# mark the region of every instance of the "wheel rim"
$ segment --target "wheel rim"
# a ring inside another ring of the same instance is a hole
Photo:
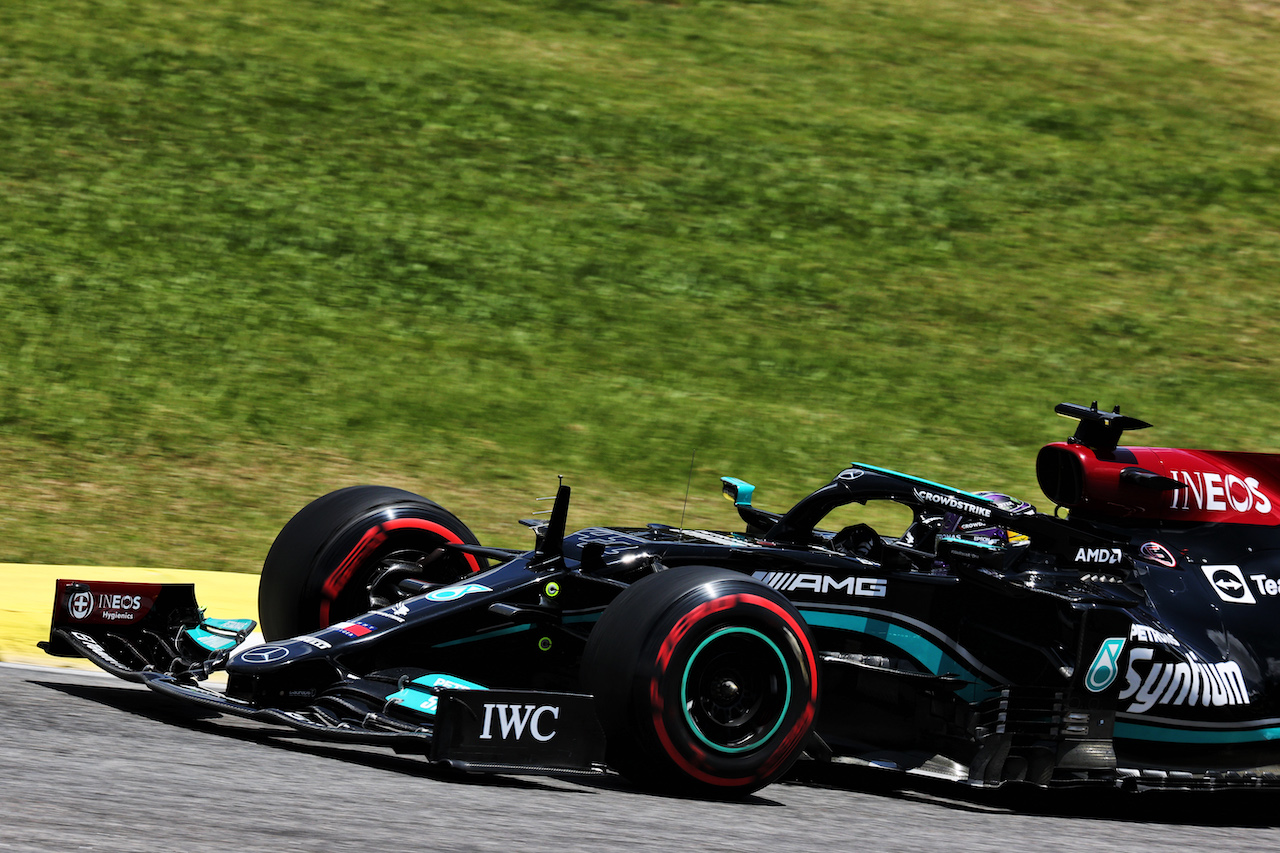
[[[729,626],[717,630],[701,641],[686,663],[681,682],[681,700],[686,722],[699,741],[715,751],[731,754],[747,752],[768,741],[780,728],[790,707],[792,694],[790,672],[785,656],[772,640],[757,630],[740,626]]]

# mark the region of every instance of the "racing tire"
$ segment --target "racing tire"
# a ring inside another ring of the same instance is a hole
[[[353,486],[324,495],[304,507],[280,530],[265,560],[259,583],[259,619],[265,640],[273,641],[310,633],[374,609],[370,584],[389,558],[408,564],[432,554],[445,543],[479,544],[477,538],[457,517],[432,501],[405,490],[380,486]],[[432,559],[422,580],[435,583],[451,583],[488,566],[484,558],[452,551]]]
[[[817,716],[820,685],[813,642],[805,622],[785,598],[761,582],[737,572],[708,566],[689,566],[659,572],[634,583],[609,606],[590,635],[582,663],[583,686],[595,696],[597,714],[606,735],[608,761],[613,768],[642,786],[712,797],[741,797],[782,777],[802,752]]]

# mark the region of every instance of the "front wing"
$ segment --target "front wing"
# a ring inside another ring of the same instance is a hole
[[[123,680],[139,683],[158,693],[221,713],[285,727],[321,740],[387,746],[400,753],[424,755],[430,762],[466,771],[532,774],[599,773],[604,771],[604,736],[596,719],[592,696],[542,691],[492,689],[446,675],[407,668],[349,677],[332,685],[319,685],[316,695],[297,707],[265,707],[227,694],[204,684],[212,673],[219,672],[256,625],[250,620],[205,619],[190,584],[135,584],[107,582],[59,581],[49,641],[40,644],[50,655],[82,657]]]

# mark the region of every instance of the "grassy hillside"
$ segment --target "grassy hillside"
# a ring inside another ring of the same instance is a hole
[[[494,545],[526,542],[514,524],[563,473],[582,497],[573,522],[677,520],[694,451],[690,521],[735,526],[715,479],[728,472],[760,483],[759,504],[781,508],[855,458],[972,488],[1001,487],[1035,499],[1033,451],[1072,428],[1050,414],[1054,402],[1100,400],[1157,423],[1148,443],[1278,451],[1280,361],[1280,8],[1273,2],[995,2],[803,0],[662,3],[631,0],[390,0],[353,4],[298,0],[52,0],[0,7],[0,398],[0,560],[254,569],[288,515],[316,494],[359,481],[403,485],[446,503]]]

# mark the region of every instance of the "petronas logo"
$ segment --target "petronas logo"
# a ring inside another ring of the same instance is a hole
[[[1120,657],[1125,643],[1125,638],[1107,638],[1102,644],[1085,677],[1085,684],[1088,690],[1095,692],[1105,691],[1115,680],[1118,674]]]

